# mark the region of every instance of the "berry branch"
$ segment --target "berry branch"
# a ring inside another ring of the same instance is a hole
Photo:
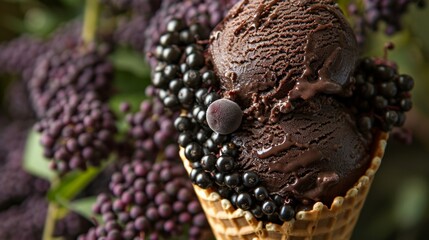
[[[82,32],[82,37],[83,41],[87,44],[93,41],[94,41],[97,28],[99,11],[99,1],[97,0],[86,0],[84,19],[84,22]]]

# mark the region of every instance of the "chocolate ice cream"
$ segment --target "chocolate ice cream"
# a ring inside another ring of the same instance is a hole
[[[352,81],[350,77],[357,59],[357,45],[352,30],[346,21],[338,7],[330,1],[308,1],[300,0],[282,1],[278,0],[264,1],[254,1],[244,0],[233,8],[224,20],[212,33],[210,51],[214,67],[221,80],[224,96],[233,100],[240,104],[246,113],[262,119],[270,115],[274,121],[279,112],[287,112],[293,109],[290,99],[309,99],[318,93],[335,94],[347,94]]]
[[[245,121],[242,126],[242,130],[237,132],[233,137],[233,142],[240,147],[240,154],[237,160],[240,171],[251,171],[257,173],[263,184],[273,194],[277,194],[285,198],[292,198],[296,200],[298,205],[311,207],[314,202],[319,201],[330,203],[334,197],[343,195],[364,172],[368,166],[370,157],[367,153],[371,150],[370,140],[357,131],[354,118],[346,111],[345,107],[331,98],[323,96],[318,96],[308,101],[302,106],[287,114],[283,114],[277,123],[269,124],[264,124],[257,121]]]

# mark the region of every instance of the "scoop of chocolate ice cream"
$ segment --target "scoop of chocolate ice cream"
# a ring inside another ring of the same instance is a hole
[[[259,117],[269,114],[272,118],[279,112],[288,112],[291,108],[290,99],[309,99],[318,93],[337,94],[343,94],[348,91],[351,83],[351,77],[358,55],[356,42],[352,30],[343,16],[340,9],[331,1],[280,0],[262,1],[243,0],[232,9],[224,20],[216,28],[212,33],[210,47],[210,53],[214,67],[221,80],[221,85],[225,93],[225,97],[230,98],[238,103],[249,114]]]
[[[334,197],[344,195],[347,191],[367,169],[370,159],[368,153],[371,147],[371,140],[357,131],[355,121],[342,105],[329,97],[323,96],[317,96],[308,101],[302,106],[287,114],[282,115],[278,122],[270,124],[263,124],[258,121],[244,121],[241,130],[234,134],[233,141],[240,149],[240,155],[237,160],[241,172],[251,171],[257,173],[261,180],[261,184],[267,188],[270,193],[280,195],[286,199],[291,198],[297,200],[300,207],[311,206],[315,201],[321,201],[326,204],[330,205]]]

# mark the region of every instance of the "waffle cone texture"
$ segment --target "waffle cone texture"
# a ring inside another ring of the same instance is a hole
[[[343,240],[350,239],[361,210],[363,206],[375,174],[379,167],[383,156],[386,143],[388,137],[388,133],[380,133],[374,140],[376,144],[373,151],[370,165],[363,176],[348,190],[345,196],[337,196],[329,207],[320,202],[314,204],[312,210],[297,212],[294,219],[281,225],[269,223],[264,226],[262,222],[257,220],[250,212],[234,208],[230,201],[221,198],[219,194],[209,189],[202,189],[194,184],[194,189],[198,197],[205,212],[206,216],[215,236],[219,240],[224,239],[231,240],[246,239],[257,240],[262,239],[297,240]],[[183,147],[180,151],[180,155],[188,174],[192,169],[190,163],[184,155]]]

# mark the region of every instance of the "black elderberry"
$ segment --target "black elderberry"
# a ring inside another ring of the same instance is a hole
[[[200,187],[205,189],[211,186],[212,186],[213,182],[209,174],[203,171],[199,172],[201,173],[198,173],[195,179],[196,184]]]
[[[153,75],[152,79],[152,83],[155,87],[165,89],[168,87],[169,82],[167,78],[165,78],[163,72],[155,72]]]
[[[266,200],[268,201],[264,201],[264,203],[262,205],[262,209],[263,213],[267,215],[271,215],[275,212],[277,208],[276,204],[272,201],[270,200]]]
[[[225,174],[220,172],[219,172],[215,174],[215,183],[220,186],[225,186]]]
[[[279,214],[279,218],[283,221],[288,221],[292,220],[295,214],[295,212],[293,208],[289,205],[283,205],[280,210]]]
[[[253,172],[245,172],[243,175],[243,185],[250,188],[255,187],[259,182],[259,178],[257,174]]]
[[[201,26],[200,24],[192,24],[189,28],[191,33],[199,39],[207,39],[209,35],[209,31]]]
[[[215,92],[211,92],[207,94],[204,99],[204,105],[206,106],[208,106],[212,103],[220,98],[219,94],[218,94]]]
[[[180,71],[178,66],[177,65],[169,64],[171,65],[167,65],[164,69],[164,76],[168,79],[170,80],[176,78],[179,72]]]
[[[400,101],[400,106],[402,111],[409,111],[412,107],[412,102],[410,98],[405,98]]]
[[[198,114],[200,111],[204,111],[205,110],[202,106],[196,105],[195,105],[192,110],[192,116],[195,118],[197,118]]]
[[[174,79],[169,82],[169,90],[174,93],[177,94],[182,87],[183,87],[183,83],[182,79]]]
[[[202,157],[201,162],[202,168],[209,171],[213,171],[215,168],[216,163],[217,159],[215,155],[213,154],[209,154]]]
[[[204,103],[205,96],[207,95],[208,90],[205,88],[201,88],[197,90],[195,94],[196,99],[197,103],[199,103],[201,105],[205,104]]]
[[[412,90],[412,89],[414,85],[414,81],[412,77],[408,75],[404,74],[397,76],[396,81],[398,86],[401,91],[408,91]]]
[[[173,19],[167,23],[166,30],[169,32],[178,32],[182,30],[186,27],[186,25],[184,21],[180,19]]]
[[[185,52],[187,56],[195,53],[202,53],[203,50],[200,45],[192,44],[190,45],[189,45],[185,48]]]
[[[203,147],[199,144],[195,142],[192,142],[187,145],[185,149],[185,156],[189,161],[193,162],[200,161],[204,154]]]
[[[405,124],[406,116],[405,118],[405,113],[402,112],[398,112],[398,118],[396,124],[395,122],[395,126],[399,126],[397,127],[403,126],[404,122]]]
[[[182,43],[187,44],[195,42],[195,38],[192,33],[188,30],[184,30],[179,33],[179,38]]]
[[[211,136],[211,138],[215,144],[220,144],[224,143],[227,139],[227,136],[216,132],[213,132]]]
[[[217,159],[216,163],[216,167],[220,172],[225,173],[231,172],[234,168],[235,166],[235,162],[233,158],[229,156],[221,156]]]
[[[196,137],[197,141],[203,144],[209,137],[210,132],[209,134],[206,130],[203,129],[201,129],[197,132]]]
[[[175,45],[174,45],[170,47],[168,47],[163,49],[162,55],[163,59],[164,60],[169,63],[173,63],[178,62],[181,56],[181,51],[179,47]]]
[[[258,218],[262,218],[264,214],[262,211],[262,210],[261,206],[257,205],[252,209],[251,208],[251,213],[252,213],[254,217]]]
[[[172,108],[173,109],[177,107],[178,107],[179,103],[179,101],[176,95],[172,94],[168,94],[163,100],[164,105],[168,108]]]
[[[193,183],[196,183],[196,179],[198,174],[204,171],[200,168],[193,168],[190,173],[190,178]]]
[[[190,88],[184,87],[178,92],[178,95],[177,95],[180,102],[182,104],[186,106],[189,106],[193,104],[194,98],[194,92]]]
[[[381,87],[381,92],[383,96],[388,97],[394,97],[397,93],[397,88],[394,82],[388,82],[386,83],[382,83],[380,87]]]
[[[205,61],[204,57],[202,53],[200,53],[196,52],[191,54],[186,58],[186,63],[191,67],[189,68],[195,69],[199,69],[205,65]]]
[[[385,81],[387,81],[391,79],[395,76],[395,70],[393,68],[386,66],[382,65],[378,65],[376,69],[376,77],[383,79]]]
[[[376,109],[385,109],[387,107],[388,103],[387,99],[381,96],[376,96],[374,99],[374,105]]]
[[[201,77],[199,72],[191,69],[184,73],[183,80],[185,86],[196,89],[200,87],[201,83]]]
[[[237,197],[237,206],[242,209],[245,210],[247,210],[251,208],[252,204],[252,200],[251,196],[247,193],[239,193]]]
[[[214,152],[214,151],[218,150],[217,146],[212,139],[207,139],[205,143],[204,144],[205,148],[207,148],[210,152]]]
[[[269,197],[267,189],[264,187],[260,186],[260,187],[255,188],[253,192],[254,192],[254,194],[255,198],[259,201],[263,201],[267,199]]]
[[[398,115],[396,111],[388,110],[390,111],[386,111],[385,116],[385,117],[387,124],[392,125],[397,122],[398,118]]]
[[[280,206],[284,204],[285,199],[279,195],[277,194],[275,195],[274,196],[273,194],[272,199],[275,203],[275,204]]]
[[[188,65],[185,63],[181,63],[179,67],[180,68],[180,72],[183,74],[189,70],[190,69]]]
[[[177,45],[179,42],[179,34],[176,32],[168,32],[161,36],[159,41],[162,46],[167,47],[173,45]]]
[[[182,147],[184,147],[191,143],[193,141],[193,137],[192,133],[191,133],[187,131],[188,132],[183,132],[179,134],[178,139],[178,144]]]
[[[231,196],[230,200],[231,204],[235,207],[237,207],[237,199],[238,195],[237,193],[233,193]]]
[[[205,110],[201,110],[200,113],[199,111],[196,117],[196,120],[201,123],[205,124],[206,122],[206,112]]]
[[[177,117],[175,121],[174,119],[174,127],[178,130],[176,131],[183,132],[189,130],[191,130],[192,126],[192,122],[188,117],[180,116],[181,117]]]
[[[230,188],[224,187],[220,187],[217,191],[222,198],[230,198],[233,192]]]
[[[203,85],[207,87],[210,86],[218,86],[219,82],[219,81],[213,71],[209,70],[202,74],[202,81]]]
[[[224,155],[235,157],[238,155],[238,150],[237,146],[233,143],[231,142],[227,142],[229,143],[224,144],[221,149],[221,154]]]
[[[233,173],[225,176],[225,185],[231,188],[234,188],[240,185],[241,181],[240,182],[241,178],[239,173]]]

